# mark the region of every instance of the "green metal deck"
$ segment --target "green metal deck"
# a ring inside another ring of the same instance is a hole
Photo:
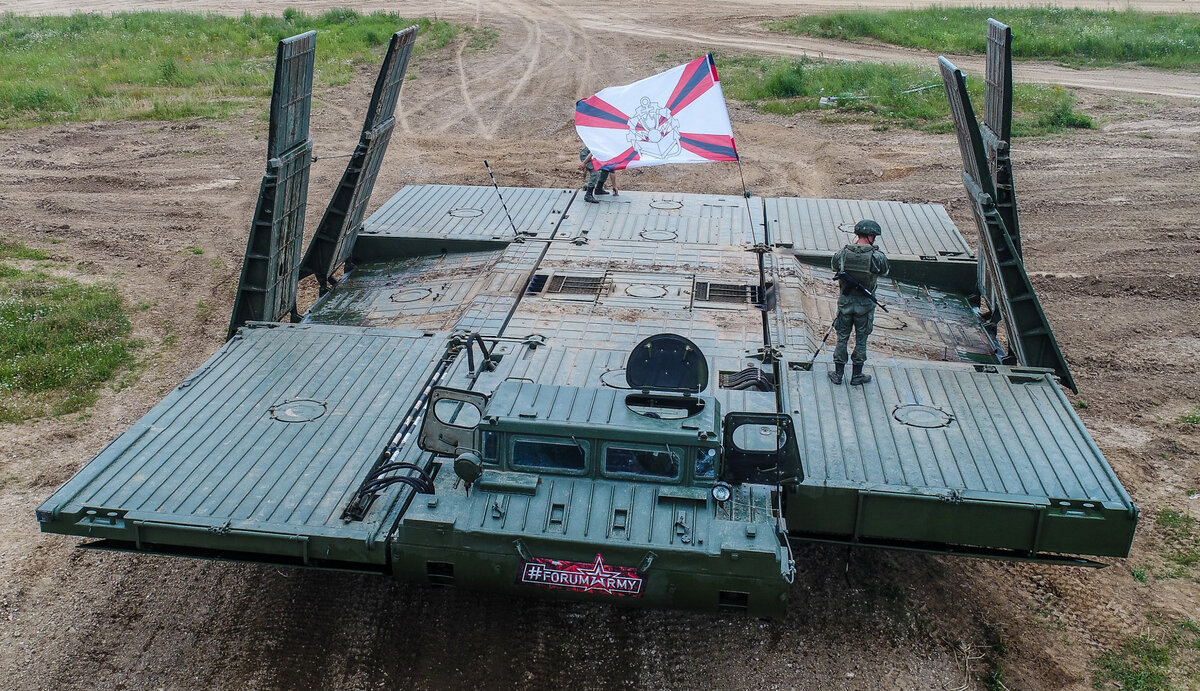
[[[964,297],[906,278],[881,281],[880,290],[892,313],[879,315],[873,346],[875,382],[866,388],[834,387],[827,381],[828,350],[808,364],[832,314],[836,289],[795,247],[762,247],[764,229],[774,240],[785,219],[770,216],[773,201],[725,196],[628,193],[591,206],[568,190],[504,190],[520,226],[531,230],[517,243],[479,188],[423,186],[403,191],[368,221],[354,248],[355,265],[297,326],[253,324],[49,499],[38,514],[46,531],[109,539],[115,545],[153,551],[411,572],[433,542],[408,555],[388,551],[389,531],[407,517],[450,511],[410,501],[411,489],[397,484],[380,491],[363,520],[342,520],[342,513],[402,424],[416,424],[421,394],[431,381],[492,394],[507,381],[624,390],[624,359],[645,336],[672,331],[694,340],[710,359],[709,390],[722,411],[790,412],[800,438],[805,481],[786,496],[786,522],[792,538],[1036,558],[1057,554],[1125,555],[1131,542],[1137,511],[1056,385],[1041,371],[996,366],[994,346]],[[911,247],[957,247],[960,237],[937,207],[922,208]],[[481,368],[482,356],[445,358],[451,332],[482,332],[496,350],[492,369]],[[726,388],[724,377],[752,366],[774,376],[778,392]],[[307,423],[271,417],[299,400],[301,415],[319,403],[323,414]],[[411,442],[396,458],[428,464]],[[441,223],[451,223],[448,252],[437,248]],[[914,266],[944,263],[949,256],[911,256]],[[487,208],[483,216],[453,217],[449,209]],[[897,219],[916,212],[896,204]]]
[[[397,517],[390,512],[402,488],[391,487],[362,522],[344,523],[339,517],[355,488],[416,402],[446,347],[444,335],[383,329],[254,323],[246,328],[53,495],[36,511],[43,530],[112,540],[129,547],[154,551],[200,550],[197,554],[315,565],[385,564],[385,536]]]
[[[833,386],[820,371],[787,371],[784,395],[799,435],[806,477],[787,507],[788,527],[792,535],[881,544],[939,544],[948,548],[1012,550],[1025,555],[1044,553],[1083,553],[1101,556],[1126,556],[1137,519],[1137,509],[1047,370],[878,360],[867,366],[875,381],[864,387]]]

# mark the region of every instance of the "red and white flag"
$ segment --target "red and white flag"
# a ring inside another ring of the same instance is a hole
[[[711,54],[629,85],[606,88],[576,104],[575,123],[578,134],[593,155],[593,168],[612,170],[672,163],[691,163],[738,160],[729,115]]]

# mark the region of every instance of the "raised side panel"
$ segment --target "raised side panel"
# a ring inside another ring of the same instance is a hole
[[[268,158],[251,229],[228,334],[231,338],[239,327],[250,321],[278,321],[294,310],[296,295],[312,145],[308,137],[315,48],[315,31],[282,40],[278,49],[268,142]]]
[[[1006,142],[1011,140],[1012,102],[1012,74],[1011,51],[1012,32],[1010,27],[993,19],[989,19],[987,36],[985,110],[984,124],[1001,140]]]
[[[322,286],[326,286],[332,273],[349,258],[364,218],[377,176],[395,126],[394,113],[404,76],[415,42],[418,28],[413,26],[394,34],[380,70],[359,141],[330,203],[326,209],[301,266],[301,276],[316,275]]]
[[[993,19],[988,19],[988,32],[986,67],[985,118],[984,124],[992,173],[994,177],[996,206],[1013,241],[1017,254],[1021,255],[1021,241],[1012,165],[1010,155],[1013,89],[1011,51],[1012,32],[1011,28]]]
[[[973,111],[962,72],[943,56],[939,61],[964,165],[963,181],[971,201],[980,239],[979,287],[990,308],[1001,315],[1006,327],[1010,352],[1021,365],[1051,368],[1072,391],[1077,389],[1036,293],[1030,281],[1015,243],[996,204],[996,189],[984,150],[984,140]]]

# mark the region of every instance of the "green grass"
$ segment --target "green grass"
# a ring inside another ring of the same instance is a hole
[[[96,399],[96,388],[132,362],[138,343],[129,338],[131,328],[122,308],[121,300],[113,286],[87,286],[72,280],[52,277],[40,272],[28,272],[0,263],[0,422],[17,422],[34,417],[72,413],[90,405]]]
[[[1156,514],[1155,524],[1162,529],[1165,539],[1159,554],[1163,560],[1163,568],[1156,572],[1155,576],[1160,579],[1177,578],[1187,578],[1194,575],[1200,562],[1200,535],[1197,530],[1197,518],[1172,509],[1163,509]]]
[[[1022,9],[975,7],[951,8],[934,6],[926,9],[883,11],[848,11],[796,17],[767,24],[770,29],[804,35],[854,41],[869,39],[896,45],[952,54],[980,54],[986,51],[986,20],[991,16],[1013,27],[1013,58],[1047,60],[1075,66],[1099,66],[1130,63],[1165,69],[1200,70],[1200,14],[1153,14],[1134,10],[1102,11],[1048,7]]]
[[[1184,619],[1172,625],[1148,614],[1152,628],[1146,634],[1127,638],[1114,650],[1107,651],[1096,659],[1092,679],[1094,687],[1102,689],[1116,688],[1125,691],[1163,691],[1180,687],[1176,682],[1186,677],[1196,680],[1197,651],[1200,650],[1200,626],[1192,619]]]
[[[718,65],[725,93],[731,98],[752,103],[761,111],[786,115],[821,109],[821,97],[837,97],[836,114],[881,126],[900,126],[926,131],[947,132],[952,130],[948,104],[940,76],[933,68],[910,65],[816,61],[809,59],[746,57],[721,58]],[[1075,110],[1076,99],[1073,93],[1060,87],[1017,83],[1014,87],[1013,137],[1049,134],[1071,128],[1090,128],[1094,125],[1088,116]],[[968,78],[968,90],[976,107],[983,107],[982,80]],[[931,84],[934,88],[908,93],[904,92]]]
[[[1182,415],[1177,421],[1180,424],[1200,424],[1200,408],[1195,413]]]
[[[1168,645],[1159,643],[1146,636],[1137,636],[1126,640],[1117,650],[1104,652],[1097,660],[1097,670],[1093,677],[1098,688],[1103,688],[1111,682],[1124,691],[1167,691],[1170,687],[1168,671],[1172,658],[1172,648]]]
[[[19,242],[12,242],[0,240],[0,259],[46,260],[48,256],[44,251],[27,247]]]
[[[415,23],[421,27],[415,53],[443,47],[456,37],[459,28],[447,22],[404,18],[392,13],[361,14],[341,8],[314,16],[288,9],[282,16],[245,15],[238,17],[177,12],[146,12],[57,16],[19,16],[8,13],[0,16],[0,129],[59,122],[128,119],[167,120],[194,117],[223,117],[240,112],[250,104],[260,108],[270,93],[278,40],[312,29],[318,30],[315,81],[317,88],[349,83],[359,67],[376,67],[393,32]]]

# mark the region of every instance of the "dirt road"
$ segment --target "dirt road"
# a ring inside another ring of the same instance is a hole
[[[1145,516],[1131,558],[1100,572],[819,546],[802,549],[789,619],[779,623],[506,599],[433,591],[368,577],[80,551],[76,540],[39,535],[32,515],[36,505],[221,345],[263,162],[263,120],[254,112],[231,120],[84,124],[0,134],[0,234],[46,250],[80,279],[116,281],[145,346],[145,367],[133,387],[106,393],[87,414],[0,427],[0,676],[13,688],[511,687],[983,688],[986,673],[1000,668],[1007,688],[1088,688],[1094,658],[1132,636],[1152,634],[1200,611],[1198,576],[1158,578],[1168,537],[1152,518],[1161,509],[1200,513],[1200,430],[1176,420],[1200,406],[1195,374],[1200,370],[1200,232],[1194,173],[1200,168],[1200,103],[1195,78],[1141,71],[1063,72],[1088,85],[1082,104],[1099,122],[1098,130],[1017,142],[1014,152],[1028,264],[1080,387],[1079,411]],[[796,3],[739,3],[735,10],[668,0],[648,4],[520,2],[412,4],[400,11],[492,25],[500,33],[495,47],[474,54],[460,44],[419,59],[403,89],[400,129],[385,162],[372,206],[406,183],[488,184],[481,160],[490,159],[504,185],[573,186],[578,145],[569,118],[574,99],[682,61],[701,43],[790,54],[805,49],[802,41],[758,34],[757,21]],[[891,199],[945,204],[964,232],[971,228],[952,137],[765,115],[734,105],[732,114],[749,186],[759,194]],[[312,129],[318,156],[349,152],[374,78],[367,68],[352,85],[318,93]],[[622,187],[705,192],[740,190],[736,169],[715,165],[627,172]],[[236,12],[349,4],[179,0],[123,5]],[[345,161],[327,158],[314,165],[310,200],[318,210],[331,193]],[[122,3],[0,1],[0,10],[114,9]],[[1161,12],[1193,8],[1191,1],[1135,3]],[[848,56],[864,47],[834,46]]]

